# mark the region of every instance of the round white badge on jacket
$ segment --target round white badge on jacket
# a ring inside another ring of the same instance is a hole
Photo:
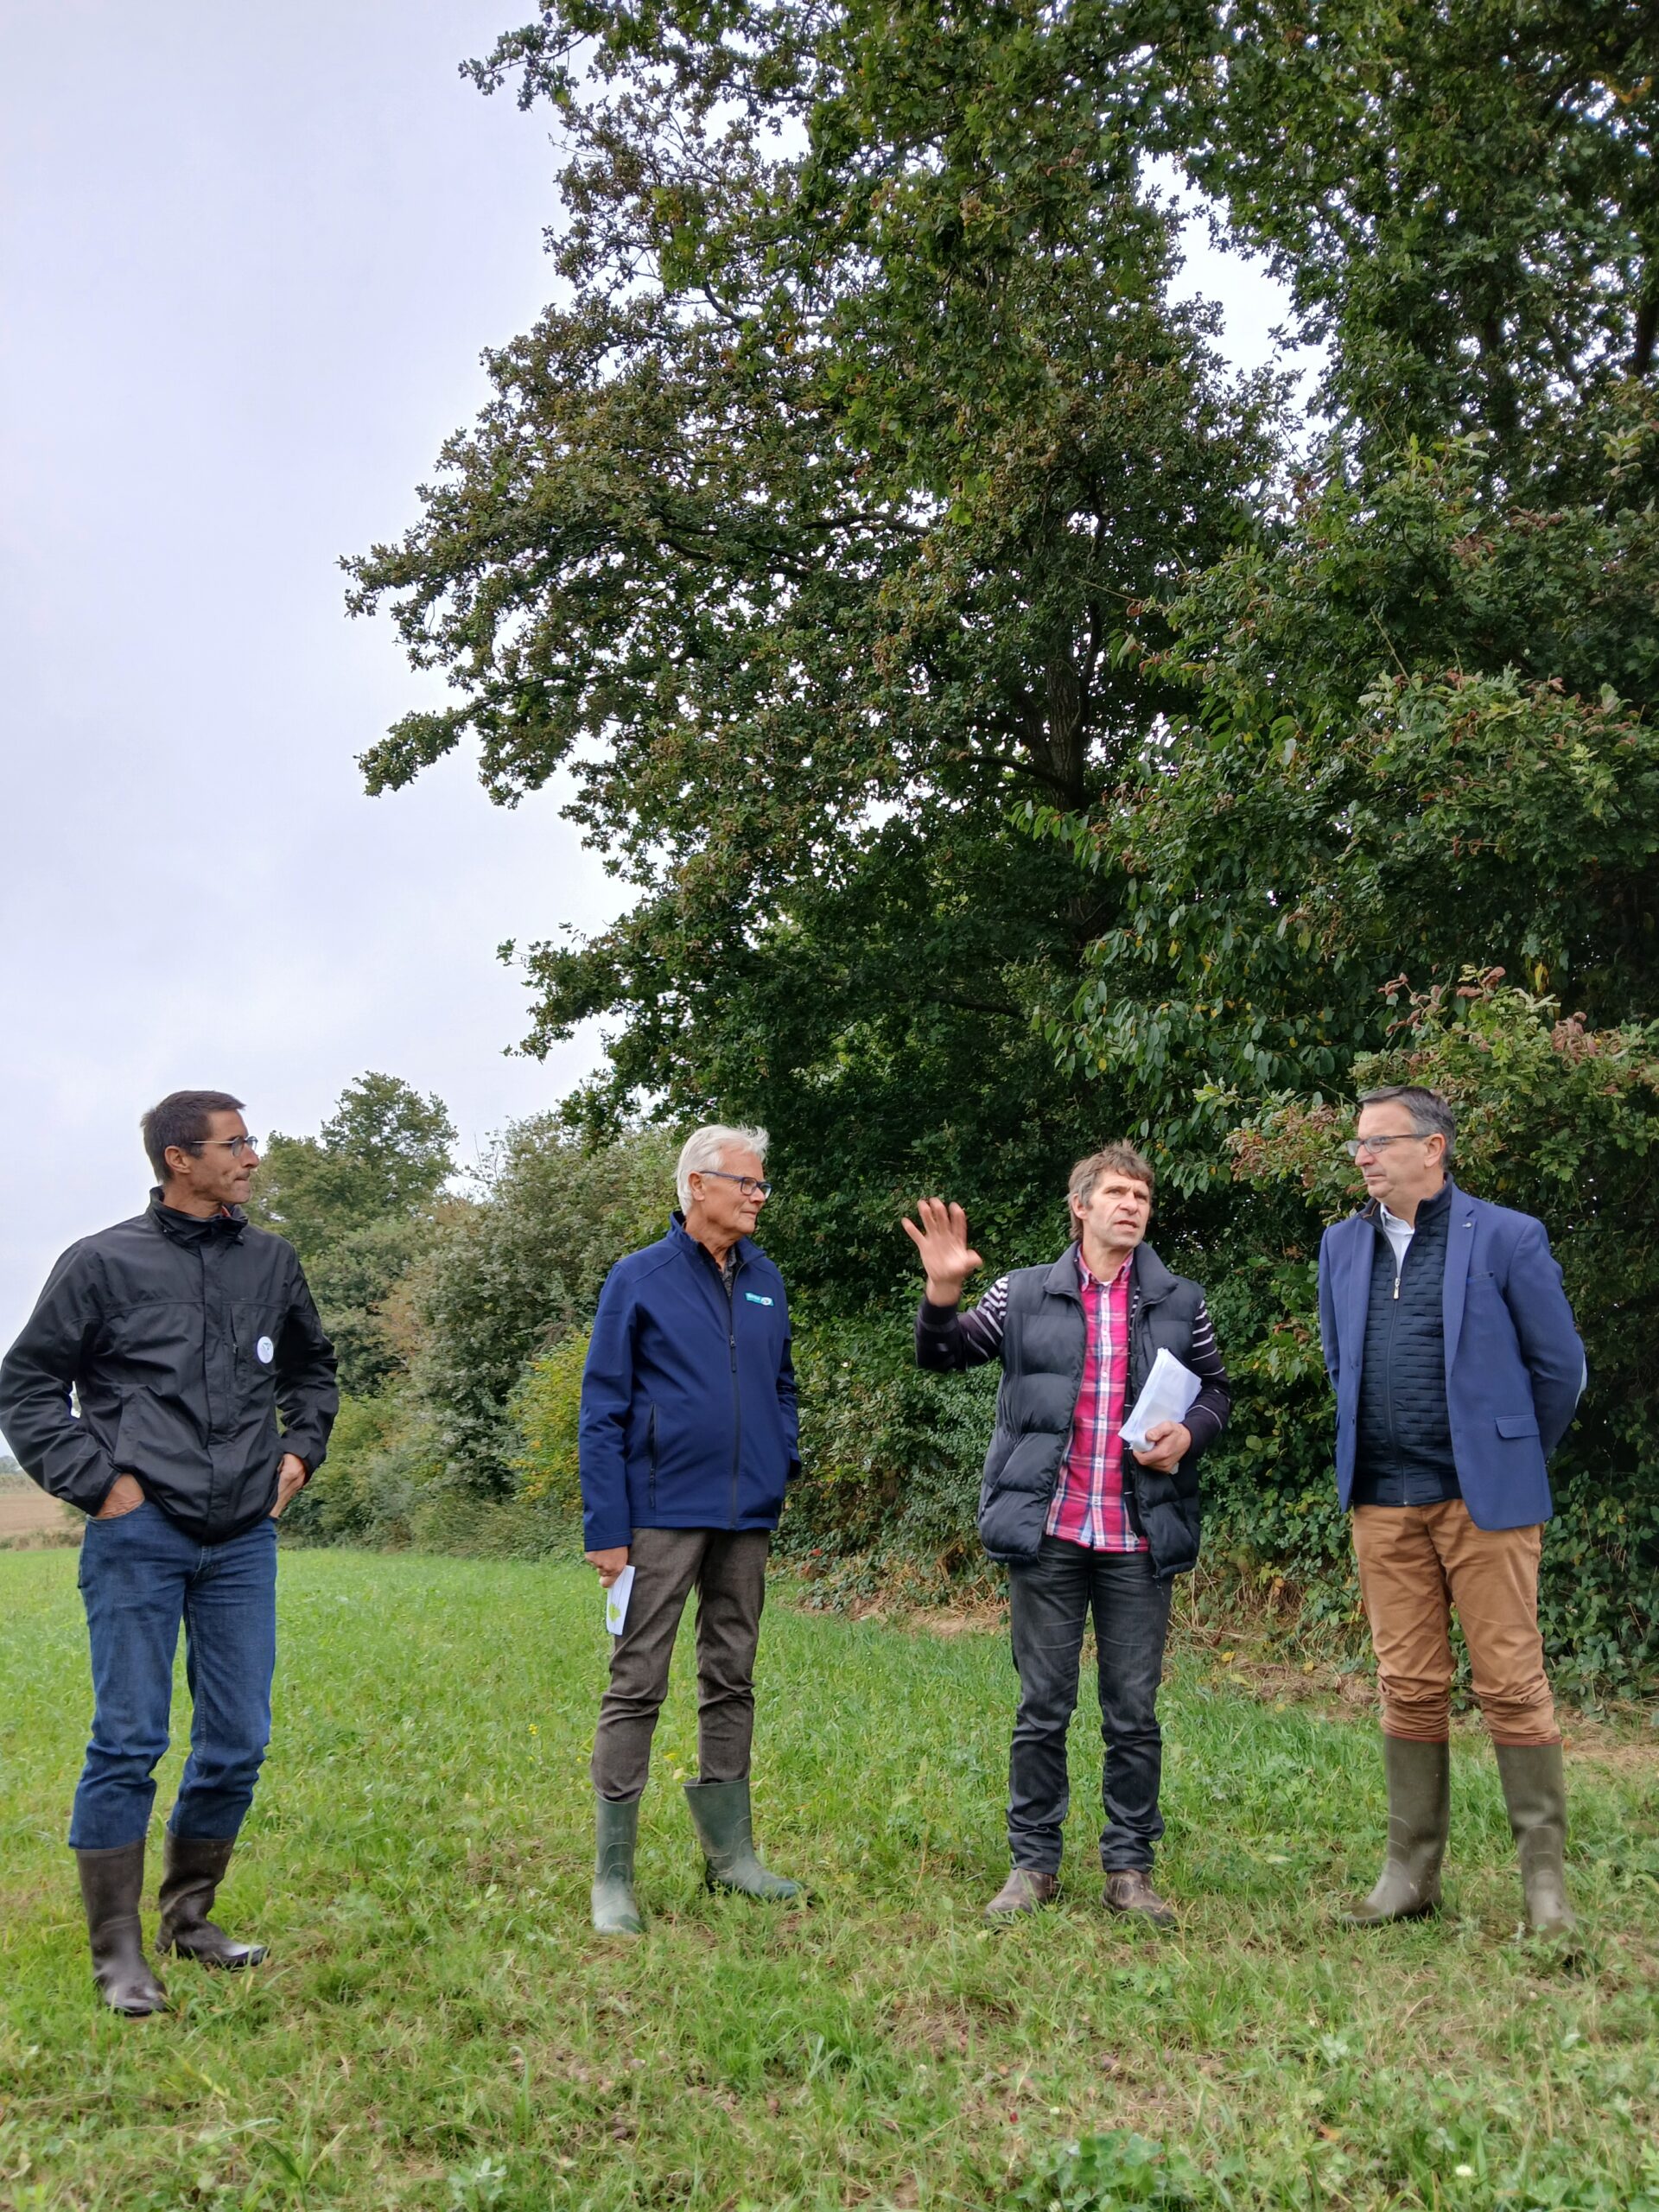
[[[263,1363],[270,1364],[274,1360],[274,1343],[270,1337],[264,1335],[257,1339],[255,1348],[257,1358]]]

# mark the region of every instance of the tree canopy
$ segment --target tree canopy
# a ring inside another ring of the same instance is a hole
[[[267,1145],[247,1209],[252,1218],[295,1243],[339,1356],[343,1385],[352,1392],[372,1391],[399,1366],[383,1308],[423,1243],[440,1192],[454,1171],[454,1128],[441,1100],[422,1095],[400,1078],[369,1072],[348,1085],[315,1137],[273,1135]]]
[[[1646,1163],[1659,964],[1659,29],[1636,0],[548,0],[470,72],[556,114],[564,156],[551,247],[561,295],[532,329],[490,353],[491,400],[444,448],[412,529],[350,563],[352,607],[391,612],[413,664],[446,677],[451,703],[404,717],[363,759],[370,789],[393,788],[464,743],[499,804],[568,775],[570,815],[633,897],[613,928],[525,947],[534,1052],[602,1016],[607,1071],[564,1109],[590,1149],[646,1116],[764,1120],[777,1143],[767,1238],[810,1302],[826,1402],[938,1462],[947,1521],[966,1465],[894,1382],[893,1351],[857,1336],[909,1267],[895,1212],[925,1187],[962,1197],[1000,1265],[1052,1251],[1066,1165],[1109,1135],[1137,1136],[1160,1166],[1160,1239],[1222,1274],[1217,1315],[1262,1418],[1209,1469],[1242,1540],[1303,1564],[1330,1558],[1329,1522],[1312,1506],[1324,1389],[1306,1330],[1311,1202],[1288,1175],[1256,1174],[1270,1131],[1320,1135],[1357,1074],[1400,1064],[1402,1006],[1420,1010],[1415,1053],[1529,1156],[1516,1185],[1566,1215],[1543,1090],[1626,1217],[1656,1226]],[[1288,334],[1323,348],[1320,390],[1299,410],[1287,381],[1228,369],[1211,311],[1181,298],[1175,179],[1288,288]],[[509,1370],[581,1322],[582,1297],[522,1296],[471,1400],[462,1357],[447,1403],[499,1484],[512,1465]],[[1628,1348],[1653,1315],[1639,1268],[1605,1338],[1631,1416],[1585,1412],[1638,1500],[1653,1491],[1652,1373]],[[1572,1539],[1615,1586],[1636,1553],[1586,1503]],[[1598,1071],[1620,1085],[1619,1145],[1594,1150]],[[456,1265],[454,1341],[489,1269]],[[899,1409],[836,1380],[863,1364]],[[546,1372],[565,1416],[569,1356]],[[1340,1202],[1328,1161],[1313,1211]],[[1571,1218],[1586,1255],[1607,1228]]]

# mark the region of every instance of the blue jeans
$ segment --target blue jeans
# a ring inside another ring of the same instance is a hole
[[[116,1848],[143,1840],[155,1798],[154,1770],[167,1750],[174,1662],[181,1620],[186,1630],[188,1678],[193,1703],[191,1747],[168,1825],[175,1834],[190,1840],[234,1839],[249,1806],[269,1739],[276,1637],[276,1525],[270,1519],[224,1544],[206,1545],[185,1535],[150,1501],[124,1515],[86,1523],[78,1576],[89,1628],[95,1705],[92,1732],[74,1802],[69,1841],[75,1849]]]
[[[1103,1798],[1106,1821],[1099,1848],[1104,1871],[1149,1870],[1163,1825],[1159,1809],[1162,1748],[1156,1709],[1171,1605],[1171,1584],[1155,1580],[1147,1554],[1096,1551],[1045,1535],[1034,1561],[1010,1566],[1011,1640],[1020,1692],[1011,1752],[1007,1829],[1013,1864],[1034,1872],[1058,1872],[1069,1797],[1066,1740],[1078,1692],[1082,1644],[1090,1611],[1095,1623],[1104,1755]]]

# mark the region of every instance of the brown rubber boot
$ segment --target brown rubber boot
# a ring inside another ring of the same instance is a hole
[[[1058,1878],[1056,1874],[1017,1867],[1013,1868],[1001,1891],[983,1908],[984,1917],[1000,1923],[1033,1913],[1054,1901],[1058,1892]]]
[[[268,1954],[266,1946],[234,1942],[208,1917],[219,1886],[225,1876],[234,1847],[234,1840],[192,1840],[179,1838],[169,1828],[164,1832],[164,1873],[160,1892],[161,1918],[157,1934],[158,1953],[175,1952],[212,1967],[236,1971],[262,1961]]]
[[[75,1854],[88,1929],[95,1980],[105,2003],[113,2011],[130,2017],[143,2017],[167,2009],[166,1993],[144,1956],[139,1908],[143,1880],[145,1846],[142,1840],[128,1847],[76,1851]]]
[[[1161,1929],[1173,1927],[1177,1923],[1176,1912],[1155,1890],[1144,1870],[1135,1869],[1108,1872],[1103,1899],[1109,1911],[1118,1915],[1137,1916]]]
[[[1498,1770],[1519,1857],[1526,1915],[1530,1932],[1543,1936],[1565,1936],[1576,1927],[1576,1919],[1567,1897],[1564,1866],[1567,1815],[1561,1745],[1558,1743],[1539,1745],[1495,1745]]]
[[[1445,1742],[1420,1743],[1385,1734],[1382,1738],[1389,1803],[1389,1837],[1384,1866],[1375,1887],[1364,1899],[1338,1913],[1342,1925],[1369,1928],[1426,1916],[1438,1910],[1441,1896],[1440,1874],[1449,1827],[1449,1745]]]

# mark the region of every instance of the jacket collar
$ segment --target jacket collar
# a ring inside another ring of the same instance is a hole
[[[245,1212],[239,1207],[231,1208],[212,1217],[200,1217],[164,1205],[159,1186],[152,1190],[147,1214],[159,1230],[171,1240],[181,1244],[194,1245],[214,1239],[238,1240],[248,1224]]]
[[[1132,1257],[1131,1286],[1142,1306],[1160,1302],[1175,1287],[1178,1278],[1166,1268],[1152,1248],[1144,1242],[1135,1247]],[[1082,1302],[1079,1270],[1080,1246],[1074,1241],[1051,1267],[1044,1281],[1046,1294],[1071,1298],[1074,1302]]]
[[[1418,1208],[1418,1218],[1436,1213],[1464,1201],[1466,1195],[1460,1192],[1448,1173],[1440,1192]],[[1381,1201],[1368,1198],[1352,1217],[1381,1226]]]
[[[711,1269],[716,1266],[712,1255],[686,1229],[683,1213],[677,1208],[671,1211],[668,1239],[690,1257],[700,1260]],[[760,1249],[752,1239],[745,1236],[739,1239],[734,1248],[740,1265],[747,1263],[760,1255]]]

